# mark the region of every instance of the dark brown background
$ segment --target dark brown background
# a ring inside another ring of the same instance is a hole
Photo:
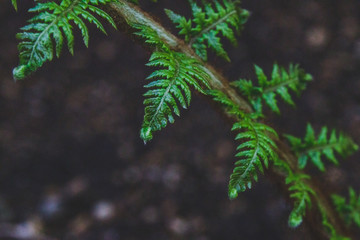
[[[91,37],[89,50],[84,47],[77,32],[75,57],[64,51],[60,59],[47,64],[30,78],[16,83],[12,80],[11,71],[18,61],[15,35],[31,16],[25,10],[32,6],[32,1],[21,1],[18,14],[13,10],[9,0],[0,1],[0,239],[51,239],[82,240],[187,239],[191,240],[310,239],[306,225],[294,230],[287,228],[287,218],[291,208],[279,188],[263,176],[252,190],[240,195],[234,202],[227,199],[227,182],[233,166],[236,146],[229,125],[204,99],[194,96],[191,108],[182,112],[182,117],[155,137],[146,147],[138,137],[143,115],[144,80],[151,70],[145,67],[149,54],[125,35],[108,27],[109,37],[100,34],[94,27],[90,27]],[[233,63],[227,63],[215,57],[211,60],[231,80],[254,77],[252,64],[260,64],[268,74],[274,61],[286,66],[290,62],[298,63],[315,77],[300,99],[296,97],[297,109],[282,104],[282,117],[269,114],[269,120],[280,131],[302,136],[307,122],[311,122],[317,130],[324,124],[344,131],[360,143],[360,70],[360,2],[355,0],[325,0],[321,1],[299,0],[251,0],[242,4],[253,13],[235,49],[227,46]],[[359,153],[342,162],[339,169],[327,163],[327,173],[320,173],[314,169],[310,170],[326,191],[347,194],[347,186],[351,185],[359,192]],[[163,11],[164,6],[185,15],[189,10],[186,1],[160,0],[158,5],[144,1],[143,6],[167,26],[171,26]]]

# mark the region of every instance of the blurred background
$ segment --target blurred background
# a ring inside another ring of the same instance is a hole
[[[0,239],[55,240],[139,240],[176,240],[180,239],[197,240],[311,239],[307,225],[294,229],[287,228],[287,219],[291,207],[278,186],[264,175],[251,191],[246,192],[233,201],[227,198],[227,182],[233,167],[236,145],[230,124],[202,98],[195,95],[190,109],[182,112],[181,118],[156,135],[153,141],[145,146],[138,136],[143,116],[143,98],[145,78],[152,70],[145,66],[150,54],[122,33],[107,27],[109,36],[102,35],[92,25],[89,50],[85,48],[79,35],[76,40],[75,57],[64,51],[60,59],[47,64],[28,79],[15,83],[12,78],[12,69],[18,63],[16,34],[32,15],[25,11],[33,5],[33,1],[20,1],[18,14],[13,9],[9,0],[0,3]],[[290,62],[298,63],[315,78],[300,98],[295,97],[297,109],[281,104],[282,115],[269,114],[268,120],[279,131],[303,137],[307,121],[311,122],[317,131],[324,125],[344,131],[360,143],[360,14],[360,2],[356,0],[291,0],[253,0],[243,2],[243,7],[253,12],[239,39],[239,47],[227,46],[232,63],[212,57],[211,62],[231,80],[242,78],[254,78],[253,63],[259,64],[269,75],[274,61],[287,67]],[[315,169],[308,169],[326,192],[346,195],[349,184],[359,193],[360,187],[359,153],[342,161],[339,169],[327,163],[327,173],[321,173]],[[175,32],[162,10],[168,8],[185,15],[190,14],[187,1],[159,0],[158,4],[140,0],[141,6]]]

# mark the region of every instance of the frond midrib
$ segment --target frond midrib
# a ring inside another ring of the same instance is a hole
[[[170,83],[161,99],[161,100],[158,106],[149,123],[150,128],[154,122],[157,115],[160,112],[161,108],[165,101],[166,97],[169,93],[172,87],[175,83],[177,79],[179,76],[180,68],[180,64],[176,58],[173,58],[176,64],[175,72]]]
[[[292,83],[301,81],[300,80],[298,76],[297,77],[291,78],[290,78],[286,81],[281,82],[277,84],[276,84],[264,89],[263,92],[263,94],[266,94],[270,92],[275,92],[278,88],[289,85]]]
[[[74,6],[78,4],[81,0],[74,0],[70,5],[53,20],[39,35],[33,45],[32,48],[30,56],[28,62],[32,62],[37,48],[36,46],[38,45],[40,40],[43,36],[43,35],[47,33],[52,26],[57,24],[57,22],[69,12],[73,10]]]
[[[254,165],[254,163],[258,158],[258,152],[260,147],[260,143],[257,131],[256,130],[252,123],[250,121],[250,125],[255,135],[256,146],[253,148],[255,149],[253,155],[246,168],[242,175],[239,177],[242,179],[247,176],[247,175],[250,170],[250,166]]]
[[[304,155],[310,152],[315,152],[322,151],[326,149],[333,149],[337,147],[337,146],[341,146],[343,144],[339,141],[338,141],[334,143],[324,144],[315,144],[314,146],[307,148],[305,148],[298,152],[299,155]]]
[[[194,36],[190,38],[189,43],[190,48],[198,38],[207,32],[208,32],[213,29],[219,24],[226,21],[228,18],[234,14],[238,13],[237,12],[236,10],[233,10],[231,11],[222,17],[221,16],[218,20],[211,24],[207,27],[202,30]]]

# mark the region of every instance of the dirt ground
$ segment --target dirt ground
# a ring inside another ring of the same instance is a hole
[[[87,50],[77,36],[74,58],[64,50],[61,58],[47,64],[28,79],[15,83],[12,78],[12,70],[18,63],[16,34],[32,15],[26,12],[34,1],[19,1],[19,13],[14,12],[9,0],[0,1],[0,239],[55,240],[181,240],[252,240],[256,239],[277,240],[311,240],[306,224],[296,229],[287,228],[287,219],[292,207],[279,188],[266,175],[261,177],[252,190],[240,195],[238,199],[230,201],[227,196],[227,182],[233,167],[236,144],[228,122],[203,98],[194,95],[192,104],[175,123],[156,135],[151,143],[144,145],[139,136],[143,115],[143,98],[145,78],[152,70],[145,66],[150,54],[125,35],[108,27],[108,37],[90,26],[90,44]],[[214,57],[210,61],[230,79],[254,78],[253,63],[262,66],[268,74],[274,62],[287,66],[290,62],[297,63],[314,76],[314,80],[300,98],[294,97],[297,105],[296,109],[281,103],[282,116],[269,113],[269,120],[280,132],[303,136],[307,121],[311,122],[317,131],[323,125],[342,130],[360,144],[360,2],[356,0],[251,0],[244,0],[242,5],[252,13],[235,49],[227,45],[232,63]],[[327,173],[321,173],[313,168],[309,171],[328,193],[346,194],[349,185],[360,191],[360,166],[358,153],[343,161],[338,169],[327,162]],[[186,1],[159,0],[157,4],[141,0],[142,6],[167,26],[172,26],[163,13],[164,7],[185,14],[189,11]]]

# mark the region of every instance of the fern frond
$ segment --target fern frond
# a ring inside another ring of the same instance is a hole
[[[17,4],[17,0],[11,0],[13,6],[16,11],[18,10]]]
[[[294,205],[292,210],[289,216],[288,223],[289,226],[294,228],[299,226],[302,222],[307,210],[311,208],[312,202],[312,196],[315,196],[316,193],[314,191],[306,182],[307,179],[310,179],[310,176],[305,174],[300,174],[294,173],[289,164],[280,158],[275,158],[274,164],[278,172],[280,170],[285,176],[286,174],[285,183],[290,186],[289,188],[290,196],[294,201]]]
[[[170,51],[168,52],[163,51],[153,53],[147,65],[153,67],[159,67],[160,69],[153,72],[147,79],[152,81],[145,87],[150,89],[144,94],[146,98],[144,102],[145,106],[145,115],[140,135],[144,142],[151,140],[153,136],[153,132],[160,130],[166,126],[168,122],[173,123],[174,121],[174,114],[178,116],[180,115],[179,105],[185,109],[190,105],[191,97],[190,85],[200,92],[205,94],[204,89],[210,88],[207,80],[209,76],[204,70],[202,65],[196,59],[189,57],[184,54]]]
[[[353,223],[359,227],[360,229],[360,193],[358,196],[356,193],[353,188],[349,188],[349,199],[348,204],[344,197],[337,195],[336,194],[332,195],[332,199],[337,211],[341,216],[344,220],[347,225],[351,225]]]
[[[254,86],[252,81],[241,79],[237,81],[232,82],[231,84],[239,89],[239,91],[247,97],[257,112],[262,112],[262,103],[263,101],[269,106],[271,110],[277,113],[280,113],[277,103],[276,96],[279,95],[287,103],[294,106],[294,103],[290,94],[289,93],[289,89],[293,90],[298,96],[306,87],[307,82],[312,81],[312,76],[309,74],[307,74],[297,65],[290,64],[288,71],[287,71],[282,67],[280,67],[275,63],[272,71],[271,80],[268,80],[268,78],[263,71],[259,66],[255,65],[255,72],[257,76],[258,80],[258,86]]]
[[[293,151],[295,152],[298,157],[299,168],[303,169],[307,164],[309,158],[317,168],[321,171],[325,171],[325,167],[323,161],[322,163],[321,156],[324,155],[329,160],[335,164],[338,164],[338,161],[335,156],[334,151],[343,157],[346,157],[350,155],[358,149],[358,147],[353,141],[350,137],[346,136],[342,133],[338,133],[338,137],[335,130],[332,130],[329,139],[327,132],[327,127],[322,127],[321,131],[317,139],[316,139],[314,131],[311,125],[308,123],[305,136],[304,141],[299,138],[289,135],[285,135],[289,142]]]
[[[228,55],[224,49],[219,36],[220,34],[227,39],[234,45],[236,45],[235,33],[241,31],[249,16],[249,11],[239,8],[239,1],[235,1],[223,0],[222,4],[215,0],[213,6],[209,3],[205,2],[204,7],[197,6],[196,2],[189,0],[191,7],[193,16],[192,19],[187,20],[184,16],[179,15],[168,9],[165,10],[171,21],[176,24],[176,27],[180,29],[179,34],[184,36],[186,41],[203,60],[207,61],[207,48],[211,48],[217,55],[229,61],[230,61]]]
[[[236,104],[223,93],[215,90],[207,92],[212,96],[214,100],[222,104],[228,113],[237,117],[239,120],[233,125],[232,130],[239,132],[235,139],[243,142],[237,147],[238,153],[235,155],[240,159],[235,163],[235,167],[230,177],[229,186],[229,196],[231,200],[237,197],[239,192],[243,192],[248,188],[252,188],[252,182],[258,180],[258,171],[263,173],[264,165],[266,169],[269,164],[269,160],[273,160],[277,158],[277,155],[275,151],[277,148],[273,139],[277,137],[277,133],[270,127],[262,123],[256,122],[256,120],[250,115],[243,113]]]
[[[72,30],[71,20],[79,28],[82,34],[85,45],[88,46],[89,36],[87,27],[83,20],[84,19],[91,23],[95,24],[97,28],[106,33],[102,24],[93,14],[97,15],[108,21],[112,25],[116,28],[115,24],[111,17],[104,11],[97,7],[97,5],[112,2],[115,0],[62,0],[60,4],[53,2],[39,3],[28,12],[38,12],[36,16],[29,20],[29,24],[21,29],[23,32],[17,34],[17,38],[21,41],[18,47],[20,54],[20,63],[18,67],[14,68],[13,75],[15,80],[22,79],[38,69],[47,61],[52,61],[54,54],[59,58],[63,45],[65,36],[70,53],[73,54],[74,36]]]
[[[252,187],[252,182],[258,180],[257,170],[263,173],[263,166],[268,167],[269,161],[277,157],[274,149],[276,149],[276,143],[271,139],[277,137],[277,133],[270,127],[264,124],[255,122],[250,119],[244,119],[234,124],[232,130],[241,131],[243,132],[238,133],[235,139],[243,142],[237,147],[238,152],[235,157],[241,158],[235,163],[235,167],[230,177],[229,188],[229,195],[232,199],[236,197],[238,193]]]
[[[307,185],[303,180],[310,179],[310,176],[305,174],[294,174],[292,173],[287,176],[286,180],[286,184],[290,184],[289,191],[291,192],[290,197],[294,199],[294,207],[289,216],[288,223],[290,227],[297,227],[301,224],[306,213],[306,209],[311,208],[311,196],[316,194],[315,193],[312,188]]]
[[[146,98],[144,102],[145,106],[145,114],[140,136],[145,143],[153,138],[153,132],[160,130],[166,126],[169,122],[174,123],[174,114],[180,116],[180,110],[178,105],[185,109],[190,105],[191,97],[191,93],[190,86],[192,86],[201,93],[205,93],[205,90],[210,88],[208,81],[209,76],[206,72],[202,64],[197,60],[182,53],[172,51],[168,45],[161,39],[157,32],[147,26],[140,24],[133,25],[131,26],[140,31],[134,33],[145,39],[146,43],[156,48],[149,60],[148,66],[160,68],[152,73],[147,79],[152,81],[144,87],[150,88],[144,95]]]
[[[325,230],[329,235],[329,239],[332,240],[351,240],[351,238],[339,235],[337,231],[333,225],[329,220],[329,218],[325,209],[322,205],[318,204],[319,209],[321,214],[322,220],[322,224]]]
[[[141,24],[131,24],[131,26],[140,31],[135,32],[134,34],[140,37],[145,39],[145,43],[152,46],[156,48],[155,52],[156,51],[162,51],[169,52],[170,50],[169,46],[166,45],[155,30],[145,25]]]
[[[207,91],[208,96],[209,94],[213,99],[213,100],[221,104],[225,109],[227,113],[236,117],[240,119],[240,118],[244,118],[245,116],[244,112],[240,110],[238,105],[236,104],[230,99],[227,96],[224,92],[216,90],[211,90]]]

